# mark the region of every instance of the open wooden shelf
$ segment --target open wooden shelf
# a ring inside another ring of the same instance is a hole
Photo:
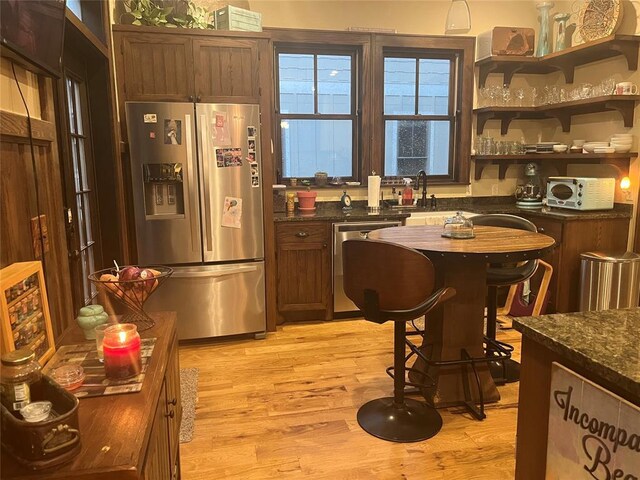
[[[619,170],[622,176],[628,175],[630,159],[638,157],[638,152],[629,152],[627,153],[597,154],[583,153],[541,153],[514,155],[474,155],[470,158],[475,161],[475,180],[480,180],[485,167],[489,165],[499,165],[499,179],[504,179],[509,166],[516,164],[525,164],[531,162],[542,163],[553,163],[558,169],[560,175],[566,175],[567,164],[587,163],[594,164],[607,164],[616,166]]]
[[[476,64],[479,68],[479,87],[483,87],[490,73],[503,73],[504,84],[509,85],[514,74],[545,74],[557,71],[563,72],[566,83],[573,83],[575,67],[597,61],[621,55],[625,57],[627,61],[628,69],[634,71],[638,69],[638,55],[640,44],[640,36],[632,35],[613,35],[573,47],[541,57],[505,56],[493,56],[477,61]]]
[[[518,119],[544,119],[555,118],[561,122],[563,132],[570,132],[572,116],[610,111],[616,111],[620,113],[627,128],[633,127],[633,116],[635,104],[640,99],[640,95],[611,95],[532,107],[485,107],[473,109],[477,117],[477,135],[482,134],[487,120],[501,120],[501,134],[505,135],[508,131],[511,121]]]

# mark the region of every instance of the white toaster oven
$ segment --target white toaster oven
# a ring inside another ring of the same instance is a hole
[[[547,204],[552,207],[556,207],[579,210],[601,210],[612,209],[614,205],[615,185],[615,178],[567,177],[549,177],[547,187]]]

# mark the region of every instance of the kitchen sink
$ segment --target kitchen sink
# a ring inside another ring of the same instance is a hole
[[[456,215],[457,211],[452,210],[450,211],[440,211],[418,212],[411,212],[411,216],[405,220],[405,225],[411,226],[412,225],[443,225],[445,220]],[[475,213],[462,211],[463,215],[468,218],[475,216]]]

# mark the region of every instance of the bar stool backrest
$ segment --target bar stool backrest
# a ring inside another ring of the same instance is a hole
[[[392,243],[375,240],[353,239],[343,242],[343,255],[344,289],[346,294],[361,310],[365,312],[365,290],[371,290],[378,293],[379,309],[383,311],[410,310],[424,302],[433,291],[435,282],[435,272],[433,264],[426,256],[415,250]]]

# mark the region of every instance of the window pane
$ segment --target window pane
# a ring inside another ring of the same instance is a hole
[[[280,113],[314,114],[314,56],[310,54],[279,54],[278,58],[279,64]]]
[[[317,59],[318,107],[319,113],[326,114],[351,114],[351,56],[323,55],[318,55]]]
[[[78,168],[79,166],[82,182],[82,190],[89,190],[89,185],[87,175],[87,165],[85,153],[85,142],[83,138],[77,138],[78,146]]]
[[[342,176],[349,177],[353,175],[352,166],[352,149],[353,127],[351,120],[295,120],[289,119],[281,121],[283,176],[288,177],[313,177],[316,171],[325,171],[330,176]]]
[[[81,0],[67,0],[66,2],[66,6],[81,20],[82,20]]]
[[[384,58],[384,115],[416,115],[415,108],[416,59],[407,58],[388,58]]]
[[[82,248],[86,246],[85,235],[86,229],[84,217],[84,214],[82,198],[82,194],[78,194],[76,197],[77,205],[77,217],[78,223],[79,243],[79,247]]]
[[[83,193],[83,204],[86,233],[87,244],[93,240],[91,220],[91,214],[89,193]]]
[[[432,121],[414,120],[408,121],[391,120],[385,122],[385,161],[384,174],[388,176],[414,176],[420,170],[425,170],[428,175],[449,175],[449,157],[450,143],[449,139],[450,121]]]
[[[80,92],[79,83],[74,81],[73,83],[74,85],[75,110],[76,119],[78,134],[83,135],[83,123],[81,106],[80,101]]]
[[[78,157],[78,140],[76,137],[71,138],[72,147],[71,145],[74,175],[75,191],[77,192],[81,190],[80,175],[79,167],[78,162],[79,162]]]
[[[82,277],[81,279],[83,286],[84,303],[87,304],[91,301],[91,294],[92,290],[90,282],[87,277],[92,271],[89,257],[91,254],[89,250],[81,251],[81,259]]]
[[[442,59],[419,59],[419,96],[418,113],[425,115],[448,115],[449,92],[450,60]]]
[[[75,109],[73,97],[73,87],[72,82],[68,77],[66,82],[67,90],[67,106],[69,115],[70,131],[72,133],[76,133],[76,124]]]

